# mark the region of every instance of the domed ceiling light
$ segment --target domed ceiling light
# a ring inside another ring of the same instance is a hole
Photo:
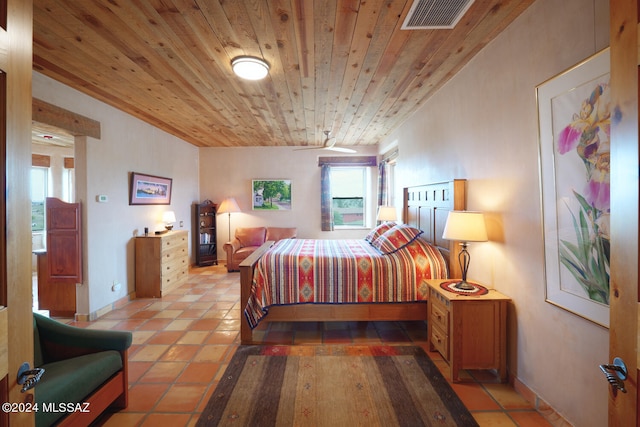
[[[232,68],[234,72],[238,77],[249,80],[260,80],[267,76],[269,69],[268,63],[262,59],[256,57],[246,56],[240,56],[235,58],[231,62]]]

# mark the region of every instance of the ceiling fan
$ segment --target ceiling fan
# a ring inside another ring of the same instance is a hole
[[[330,131],[326,130],[324,132],[326,138],[320,148],[319,146],[300,148],[295,151],[306,150],[328,150],[346,153],[356,153],[356,150],[348,148],[340,147],[335,147],[336,139],[330,137]]]

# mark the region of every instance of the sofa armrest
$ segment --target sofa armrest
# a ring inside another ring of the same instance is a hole
[[[230,256],[242,247],[240,241],[236,238],[235,238],[229,242],[226,242],[223,246],[223,248],[227,253]]]
[[[53,361],[106,350],[115,350],[123,353],[132,345],[132,334],[128,331],[98,330],[80,328],[67,325],[34,312],[34,321],[36,325],[38,337],[42,346],[43,354],[46,363]]]

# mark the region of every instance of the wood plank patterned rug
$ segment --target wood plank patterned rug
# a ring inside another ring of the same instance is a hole
[[[420,347],[410,346],[239,346],[196,426],[311,426],[315,427],[360,426],[474,426],[478,425],[434,364]]]

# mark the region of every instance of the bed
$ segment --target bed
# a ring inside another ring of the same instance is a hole
[[[378,227],[363,240],[324,240],[296,239],[278,242],[266,242],[240,265],[241,291],[241,304],[244,318],[241,322],[241,340],[244,345],[252,342],[252,330],[259,322],[274,321],[344,321],[427,320],[426,302],[428,291],[423,279],[455,277],[460,276],[458,263],[448,261],[457,254],[458,244],[441,238],[449,210],[465,210],[465,179],[404,188],[403,225]]]

